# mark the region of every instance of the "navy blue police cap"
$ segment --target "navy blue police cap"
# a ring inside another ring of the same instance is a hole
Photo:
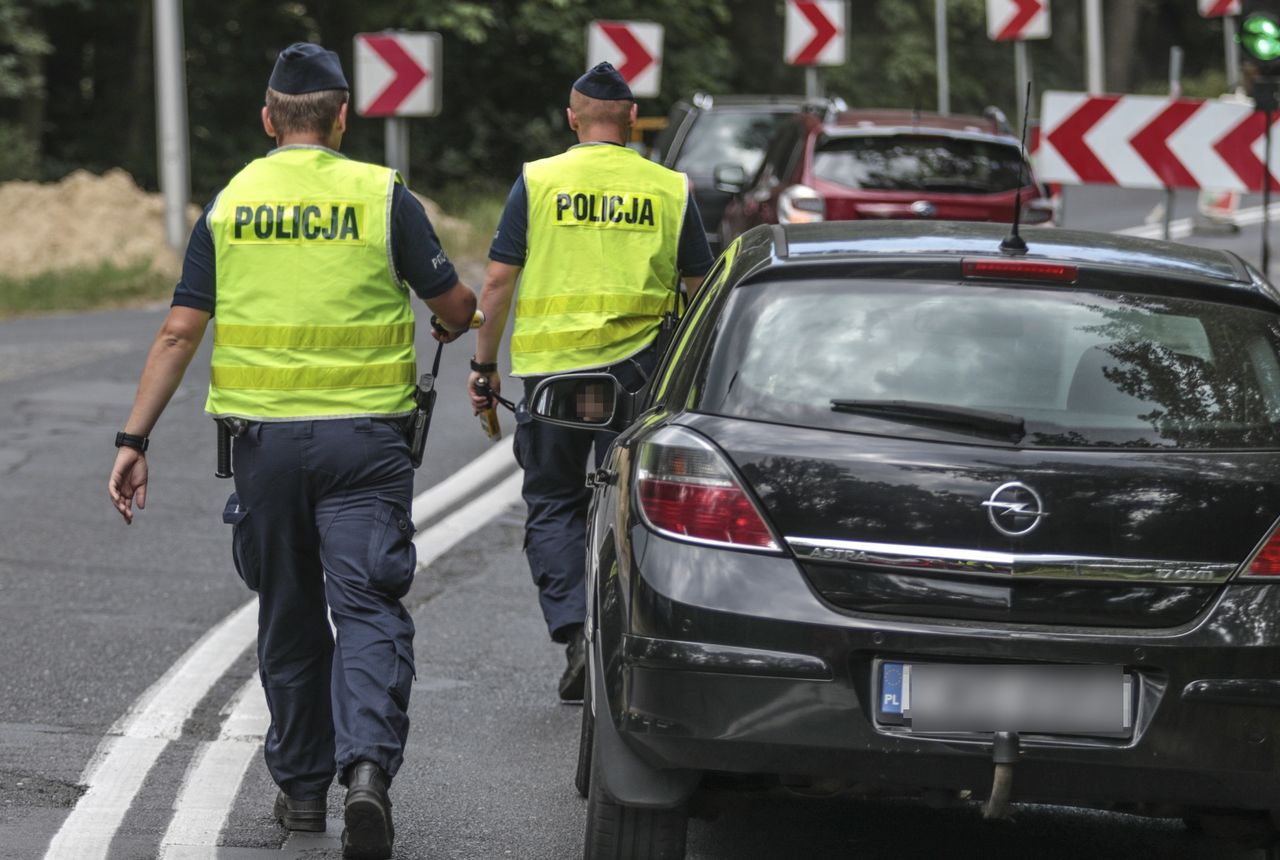
[[[620,73],[609,62],[602,62],[581,76],[573,85],[573,89],[590,98],[601,100],[622,100],[635,101],[632,92]]]
[[[268,84],[270,89],[289,95],[300,95],[325,90],[350,90],[349,85],[345,77],[337,54],[313,43],[297,42],[282,50],[277,59]]]

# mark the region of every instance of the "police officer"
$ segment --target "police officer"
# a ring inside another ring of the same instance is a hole
[[[562,154],[526,164],[510,193],[491,247],[480,303],[488,322],[481,328],[469,383],[473,407],[480,410],[491,402],[474,388],[482,376],[495,393],[500,387],[496,360],[517,279],[520,283],[511,348],[512,374],[523,378],[526,401],[540,379],[550,374],[587,369],[607,370],[633,391],[642,385],[657,361],[652,346],[663,316],[675,305],[681,275],[690,293],[697,289],[713,261],[686,176],[650,162],[625,145],[638,110],[627,84],[611,65],[603,62],[574,82],[566,115],[580,142]],[[523,495],[527,505],[525,550],[551,639],[566,646],[567,665],[558,687],[562,700],[580,699],[583,695],[586,649],[582,633],[585,611],[585,533],[590,494],[583,481],[593,445],[597,466],[614,434],[557,427],[531,421],[523,408],[517,411],[516,454],[524,470]]]
[[[280,788],[274,813],[291,830],[324,830],[327,791],[335,774],[347,788],[342,842],[346,858],[389,858],[394,837],[387,788],[402,761],[413,663],[413,622],[401,603],[416,568],[410,514],[413,474],[402,419],[412,410],[415,381],[414,320],[407,290],[412,289],[452,333],[436,335],[446,343],[467,328],[477,302],[441,249],[424,210],[389,168],[347,160],[337,151],[347,124],[349,87],[335,53],[301,42],[280,53],[270,78],[261,123],[278,147],[247,165],[221,191],[192,231],[173,304],[147,359],[108,485],[112,501],[127,523],[146,502],[148,437],[217,310],[207,411],[219,419],[241,419],[247,427],[234,443],[235,488],[223,516],[233,528],[233,555],[239,574],[259,598],[258,666],[272,718],[264,749],[269,771]],[[326,609],[338,633],[332,638]]]

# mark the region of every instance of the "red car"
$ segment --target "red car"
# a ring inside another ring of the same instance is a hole
[[[1053,220],[1054,205],[1036,181],[1002,115],[992,109],[985,117],[887,110],[849,110],[828,119],[810,113],[798,114],[774,134],[759,170],[749,183],[740,168],[726,164],[715,169],[716,187],[736,194],[726,208],[720,231],[725,243],[758,224],[872,219],[932,219],[966,221],[1011,222],[1016,191],[1023,182],[1023,223],[1040,224]]]

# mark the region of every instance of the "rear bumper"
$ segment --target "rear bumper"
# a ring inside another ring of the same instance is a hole
[[[633,534],[634,557],[643,559],[643,573],[617,585],[625,612],[604,612],[598,622],[605,687],[611,718],[627,745],[653,767],[836,778],[882,790],[967,789],[985,797],[992,779],[990,743],[985,736],[929,737],[878,724],[872,708],[878,694],[872,665],[878,659],[1077,663],[1123,666],[1139,678],[1139,709],[1132,739],[1025,738],[1014,779],[1014,800],[1100,805],[1153,805],[1171,808],[1266,809],[1280,806],[1277,748],[1280,733],[1280,589],[1255,585],[1228,586],[1204,616],[1186,628],[1154,631],[1062,629],[922,622],[841,612],[821,602],[790,559],[712,550],[668,541],[637,529]]]

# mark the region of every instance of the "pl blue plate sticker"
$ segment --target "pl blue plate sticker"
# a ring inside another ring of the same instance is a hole
[[[882,713],[901,714],[903,710],[902,700],[903,686],[903,663],[883,663],[882,668],[881,701],[880,708]]]

